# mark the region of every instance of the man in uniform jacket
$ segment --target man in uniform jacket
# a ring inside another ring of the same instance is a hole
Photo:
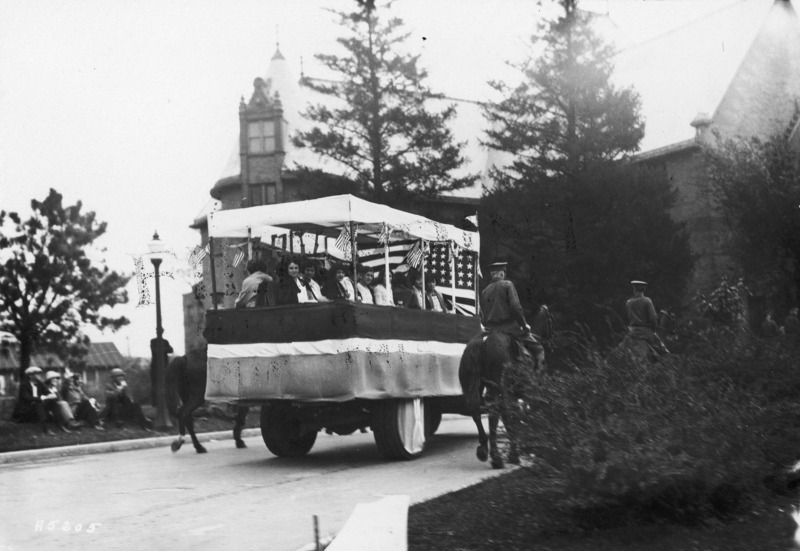
[[[531,328],[526,321],[522,307],[514,283],[505,279],[507,262],[497,262],[489,265],[489,271],[493,281],[485,288],[481,295],[481,321],[484,327],[491,331],[501,331],[515,337],[520,343],[524,345],[539,366],[544,366],[544,349],[531,333]]]
[[[631,283],[634,295],[626,301],[626,309],[630,328],[629,333],[633,338],[645,341],[659,354],[669,353],[666,347],[656,333],[658,326],[658,321],[654,305],[652,301],[649,297],[644,296],[647,283],[639,280],[633,280]]]

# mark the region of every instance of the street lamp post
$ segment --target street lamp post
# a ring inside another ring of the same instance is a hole
[[[163,258],[164,247],[156,231],[152,240],[148,245],[150,252],[150,259],[154,267],[155,283],[156,325],[156,338],[151,340],[152,361],[151,366],[151,379],[153,383],[156,411],[156,416],[153,423],[157,429],[166,429],[172,426],[167,410],[166,399],[166,363],[167,355],[171,348],[163,337],[163,330],[161,313],[160,290],[160,268]]]

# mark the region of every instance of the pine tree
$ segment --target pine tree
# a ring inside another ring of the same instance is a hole
[[[17,338],[20,348],[20,378],[29,364],[33,350],[51,350],[66,356],[69,351],[84,345],[86,340],[81,331],[81,324],[91,324],[101,328],[117,329],[129,322],[125,317],[109,318],[100,314],[100,308],[128,302],[125,288],[128,278],[110,270],[104,265],[98,266],[88,258],[87,250],[97,238],[105,233],[107,223],[98,221],[94,212],[83,213],[81,201],[72,206],[63,206],[61,194],[52,189],[43,201],[31,200],[32,215],[25,221],[15,212],[0,211],[0,255],[4,261],[0,265],[0,330],[9,332]]]
[[[357,10],[351,13],[334,11],[348,35],[337,39],[347,55],[317,54],[316,59],[338,76],[336,82],[304,79],[304,84],[328,98],[325,103],[310,106],[303,115],[318,125],[294,136],[295,146],[306,147],[341,164],[349,177],[356,181],[365,197],[382,202],[416,196],[430,196],[472,184],[476,177],[454,177],[451,173],[466,163],[462,153],[463,143],[457,143],[447,125],[456,115],[455,105],[449,105],[440,111],[430,110],[429,104],[434,95],[426,85],[427,71],[419,66],[419,57],[401,52],[408,35],[403,30],[403,21],[395,17],[383,19],[378,14],[390,13],[391,3],[377,9],[372,1],[359,1]]]
[[[546,301],[572,316],[580,316],[592,303],[616,307],[628,291],[627,281],[637,277],[665,283],[658,295],[678,303],[692,266],[687,237],[668,215],[675,198],[663,174],[628,162],[626,157],[638,149],[644,130],[638,95],[633,89],[613,85],[613,49],[593,31],[591,15],[578,9],[575,0],[560,0],[561,16],[542,25],[531,39],[531,56],[515,66],[520,72],[520,83],[512,86],[502,82],[490,83],[503,99],[486,107],[485,114],[490,125],[485,145],[508,154],[510,162],[491,171],[495,186],[484,200],[484,250],[513,260],[511,273],[521,284],[521,294],[529,303]]]

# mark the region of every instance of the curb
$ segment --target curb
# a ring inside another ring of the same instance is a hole
[[[177,435],[169,435],[159,437],[103,442],[70,446],[63,446],[30,450],[15,451],[0,453],[0,465],[12,464],[16,463],[95,454],[135,450],[168,446],[176,439]],[[196,434],[199,442],[207,442],[213,440],[232,440],[232,430]],[[252,437],[260,435],[260,429],[252,428],[242,430],[242,438]],[[190,439],[187,444],[191,446]]]

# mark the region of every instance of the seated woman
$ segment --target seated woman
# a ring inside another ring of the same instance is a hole
[[[374,279],[372,287],[374,301],[376,305],[393,306],[395,305],[391,286],[392,276],[391,272],[389,272],[389,285],[386,284],[385,277],[386,272],[385,269],[380,269],[376,278]]]
[[[315,302],[310,299],[306,288],[300,278],[300,263],[295,260],[291,260],[286,264],[285,273],[280,274],[279,279],[279,287],[277,297],[277,305],[295,304],[311,302]]]
[[[350,280],[343,266],[337,266],[332,270],[333,274],[333,278],[329,278],[322,293],[328,298],[332,300],[341,299],[347,300],[353,302],[355,301],[355,289],[353,284]]]
[[[395,273],[392,282],[392,292],[394,299],[395,305],[401,307],[407,307],[410,298],[411,290],[408,286],[406,280],[406,275],[402,273]]]
[[[365,267],[359,269],[359,278],[356,284],[356,292],[361,303],[366,304],[374,304],[374,299],[371,284],[373,280],[373,274],[372,269]]]

